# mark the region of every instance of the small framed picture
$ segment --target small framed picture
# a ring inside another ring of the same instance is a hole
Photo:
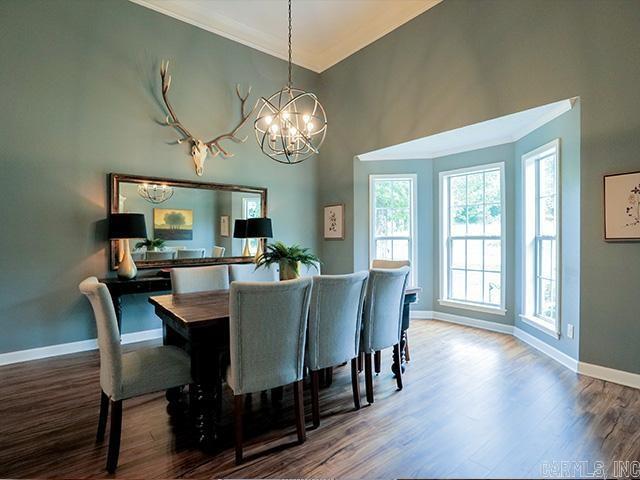
[[[606,241],[621,241],[640,240],[640,171],[604,176],[604,237]]]
[[[229,224],[229,216],[227,215],[222,215],[220,218],[220,236],[225,237],[229,237],[230,233]]]
[[[336,204],[334,205],[328,205],[324,207],[324,240],[344,240],[344,204]]]

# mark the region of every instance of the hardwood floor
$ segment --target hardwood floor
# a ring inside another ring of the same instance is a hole
[[[640,461],[640,391],[577,375],[511,337],[435,321],[413,321],[410,331],[412,359],[403,377],[404,389],[398,392],[390,372],[391,350],[382,353],[382,373],[374,378],[375,404],[354,410],[349,366],[335,368],[331,387],[320,390],[321,425],[317,430],[311,428],[310,389],[306,389],[307,442],[297,446],[291,388],[285,389],[282,405],[274,405],[266,396],[254,395],[251,404],[245,406],[245,463],[237,468],[234,463],[231,392],[226,391],[222,414],[228,421],[226,448],[216,455],[205,454],[189,445],[187,432],[167,415],[164,394],[155,394],[124,402],[122,444],[117,478],[231,477],[314,477],[387,478],[410,477],[501,478],[540,477],[542,462],[602,462],[609,468],[614,460]],[[48,477],[67,478],[108,477],[104,469],[107,443],[95,444],[100,397],[97,351],[0,367],[0,478]],[[365,375],[360,375],[363,393]]]

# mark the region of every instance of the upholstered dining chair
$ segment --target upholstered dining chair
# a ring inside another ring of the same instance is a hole
[[[305,339],[312,282],[310,278],[278,282],[232,282],[229,296],[230,366],[227,373],[227,382],[234,394],[236,464],[240,464],[243,459],[243,417],[244,395],[293,384],[297,436],[299,444],[306,440],[303,397],[303,372]]]
[[[145,252],[143,251],[133,251],[135,252],[131,252],[131,256],[134,262],[140,261],[144,261],[145,259]]]
[[[224,256],[225,248],[226,247],[217,246],[213,246],[212,249],[212,257],[215,258],[220,258]]]
[[[109,435],[109,444],[106,468],[109,473],[114,473],[117,467],[120,447],[122,418],[122,401],[130,398],[185,385],[191,383],[189,356],[182,350],[173,346],[162,346],[142,349],[125,353],[121,352],[120,335],[117,325],[115,310],[107,287],[94,277],[89,277],[79,284],[79,289],[91,303],[97,327],[100,362],[100,378],[101,394],[100,411],[97,434],[97,440],[101,442],[104,438],[109,408],[111,405],[111,425]]]
[[[176,255],[176,250],[171,250],[167,251],[146,251],[146,260],[149,261],[167,260],[171,260],[175,259]]]
[[[377,269],[396,269],[405,266],[411,267],[411,262],[408,260],[396,260],[374,259],[372,262],[372,268]],[[374,362],[376,374],[379,374],[381,369],[381,351],[377,350],[374,354]],[[405,344],[404,348],[406,360],[410,362],[410,353],[408,335],[405,331]]]
[[[352,391],[355,409],[360,409],[359,373],[357,365],[360,344],[362,311],[368,275],[367,271],[344,275],[313,276],[313,287],[309,313],[307,364],[311,373],[313,423],[316,428],[320,425],[319,403],[319,371],[351,360]]]
[[[213,290],[225,290],[229,288],[229,275],[227,265],[216,265],[212,266],[175,268],[171,269],[171,280],[173,292],[177,294],[190,293]]]
[[[404,295],[410,270],[408,265],[397,269],[370,269],[363,320],[362,349],[365,355],[365,380],[367,401],[372,404],[374,400],[373,390],[372,354],[385,348],[393,347],[394,362],[400,365],[400,341]],[[400,391],[403,387],[401,368],[396,375],[397,386]]]
[[[256,268],[255,264],[252,263],[248,264],[233,264],[229,265],[230,282],[238,281],[245,282],[270,282],[279,280],[279,271],[278,266],[274,264],[264,267]]]
[[[204,258],[205,254],[205,248],[197,248],[195,249],[182,249],[176,251],[176,259],[193,259]]]

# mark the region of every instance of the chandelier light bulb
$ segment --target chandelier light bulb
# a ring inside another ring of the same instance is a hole
[[[265,117],[265,121],[267,125],[271,125],[271,124],[273,121],[273,117],[269,115]]]

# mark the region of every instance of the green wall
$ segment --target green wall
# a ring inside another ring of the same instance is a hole
[[[640,90],[637,83],[640,73],[640,2],[632,0],[483,0],[446,0],[321,74],[321,98],[329,115],[330,129],[317,164],[320,177],[320,204],[345,202],[347,231],[345,242],[321,242],[326,272],[346,272],[354,267],[354,171],[352,162],[355,155],[571,97],[581,96],[580,235],[580,361],[640,373],[638,273],[640,269],[640,243],[611,244],[602,240],[602,178],[603,174],[637,170],[640,166]]]
[[[239,103],[233,90],[236,83],[253,86],[253,99],[273,93],[286,82],[287,63],[124,0],[1,0],[0,5],[0,177],[0,201],[3,221],[0,237],[0,353],[96,337],[87,302],[76,289],[79,282],[88,275],[109,275],[103,220],[107,211],[107,173],[118,172],[268,187],[269,213],[273,220],[275,238],[318,249],[317,173],[313,160],[294,167],[277,164],[260,153],[249,125],[241,132],[251,137],[244,145],[228,145],[236,157],[208,159],[203,178],[195,176],[187,145],[172,145],[177,133],[157,123],[165,118],[158,99],[160,59],[170,59],[173,78],[171,97],[178,114],[193,132],[209,138],[230,129],[239,117]],[[161,327],[144,297],[125,302],[123,332]],[[298,85],[317,90],[318,75],[296,68],[293,75]]]

